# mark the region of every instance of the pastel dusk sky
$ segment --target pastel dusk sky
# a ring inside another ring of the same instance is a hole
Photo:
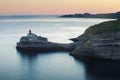
[[[107,13],[116,12],[120,11],[120,0],[0,0],[0,14],[64,14],[79,13],[83,13],[87,12],[92,13]]]

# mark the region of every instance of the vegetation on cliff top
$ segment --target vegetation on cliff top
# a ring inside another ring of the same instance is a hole
[[[120,31],[120,19],[118,20],[108,21],[95,25],[92,26],[85,31],[85,34],[99,34],[104,32],[113,31],[115,32]]]

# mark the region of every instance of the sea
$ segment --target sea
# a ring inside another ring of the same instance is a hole
[[[37,52],[32,52],[32,54],[28,52],[23,53],[16,50],[16,43],[19,42],[19,41],[22,36],[26,36],[28,33],[29,29],[31,29],[32,33],[36,33],[35,34],[40,36],[47,37],[49,41],[61,43],[73,43],[69,39],[78,37],[79,36],[83,34],[84,32],[88,27],[102,22],[112,20],[110,19],[87,18],[60,18],[59,15],[0,15],[0,80],[120,80],[120,62],[118,61],[111,61],[92,59],[83,59],[81,58],[77,59],[70,55],[68,54],[71,52],[41,52],[35,53]]]

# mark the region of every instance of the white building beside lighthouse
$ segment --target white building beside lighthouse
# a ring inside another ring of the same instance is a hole
[[[23,36],[20,40],[20,42],[36,42],[47,41],[47,38],[39,36],[38,36],[35,34],[30,31],[32,30],[29,30],[29,34],[28,32],[27,36]]]

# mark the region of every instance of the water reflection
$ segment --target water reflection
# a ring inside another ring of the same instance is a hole
[[[37,52],[22,52],[18,51],[16,52],[20,55],[21,59],[22,60],[27,60],[30,64],[34,62],[36,61],[34,60],[36,60],[39,53]],[[23,62],[24,62],[25,61],[23,61]]]
[[[21,78],[27,80],[41,80],[39,79],[44,80],[85,80],[85,73],[84,64],[81,62],[76,61],[73,57],[68,54],[68,52],[59,52],[51,53],[53,52],[49,53],[33,53],[35,52],[30,53],[22,52],[18,52],[19,56],[20,54],[21,64]],[[22,77],[23,76],[25,77]]]
[[[35,73],[34,75],[36,62],[38,54],[39,53],[29,52],[29,55],[28,52],[18,52],[20,51],[17,52],[19,56],[21,61],[20,62],[20,72],[21,70],[20,75],[21,73],[20,78],[22,80],[34,80],[34,77]]]
[[[120,78],[120,63],[119,61],[115,61],[95,59],[88,58],[86,59],[84,58],[80,59],[74,58],[66,53],[61,52],[49,53],[37,53],[33,52],[29,53],[18,52],[19,56],[20,54],[21,64],[21,79],[30,80],[40,80],[38,79],[47,80],[119,80]]]
[[[87,59],[76,59],[76,60],[81,62],[82,61],[83,62],[85,66],[86,76],[86,80],[120,80],[120,62],[118,61],[109,61],[111,60],[107,61],[109,60],[94,59],[89,58]]]

